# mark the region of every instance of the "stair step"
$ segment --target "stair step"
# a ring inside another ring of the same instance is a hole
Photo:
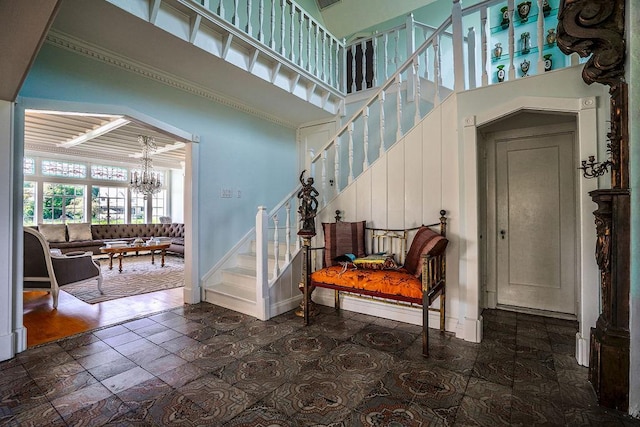
[[[256,291],[255,286],[251,288],[240,286],[234,283],[225,282],[221,282],[213,285],[206,288],[206,291],[240,300],[247,302],[256,303]]]
[[[244,253],[237,255],[237,267],[245,269],[251,269],[255,271],[256,263],[256,253]],[[275,258],[270,254],[268,258],[268,269],[269,271],[273,270],[275,263]],[[279,265],[283,267],[285,258],[283,254],[279,258]]]
[[[279,249],[279,253],[281,256],[285,254],[287,246],[285,242],[279,242],[278,245]],[[267,245],[268,249],[268,253],[271,254],[274,252],[274,248],[275,246],[274,242],[270,240]],[[256,253],[256,242],[254,239],[251,243],[250,249],[251,253]],[[295,241],[290,244],[290,252],[293,253],[296,249]]]
[[[255,263],[253,269],[240,267],[235,267],[222,270],[222,282],[227,283],[231,283],[237,286],[245,288],[251,288],[255,289],[256,283],[256,278]]]

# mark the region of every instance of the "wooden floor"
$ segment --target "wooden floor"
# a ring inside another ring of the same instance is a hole
[[[88,304],[61,290],[59,296],[58,309],[53,309],[52,296],[45,292],[24,292],[24,315],[23,322],[27,330],[27,341],[28,347],[70,336],[83,332],[118,323],[145,315],[184,305],[183,288],[172,289],[117,299],[95,304]]]

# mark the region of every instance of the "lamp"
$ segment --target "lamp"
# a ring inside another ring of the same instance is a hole
[[[155,150],[157,147],[154,138],[149,136],[139,135],[138,137],[138,141],[142,146],[141,169],[140,174],[136,171],[132,174],[130,182],[130,187],[132,191],[143,194],[145,200],[149,196],[159,192],[162,184],[161,184],[158,173],[153,172],[152,160],[149,156],[150,152]]]

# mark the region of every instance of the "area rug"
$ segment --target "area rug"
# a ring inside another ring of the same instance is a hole
[[[62,290],[85,302],[93,304],[124,297],[180,287],[184,285],[184,262],[183,258],[171,256],[165,256],[165,267],[160,266],[161,259],[160,255],[155,255],[155,264],[151,265],[151,255],[142,255],[138,256],[128,256],[123,259],[123,273],[118,273],[118,262],[114,256],[113,269],[109,270],[109,259],[99,259],[103,277],[102,287],[104,294],[100,294],[97,287],[97,281],[91,281],[81,284],[63,286]]]

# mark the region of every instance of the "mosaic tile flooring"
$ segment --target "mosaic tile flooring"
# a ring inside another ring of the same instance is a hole
[[[478,345],[431,330],[431,358],[423,359],[420,353],[420,327],[350,312],[337,313],[326,307],[308,328],[292,312],[264,322],[204,302],[168,311],[29,349],[11,360],[0,363],[0,425],[98,426],[103,425],[126,426],[200,425],[221,426],[486,426],[513,425],[625,426],[640,425],[640,421],[597,406],[595,396],[587,378],[587,369],[577,365],[573,356],[576,323],[496,310],[484,311],[484,341]]]

